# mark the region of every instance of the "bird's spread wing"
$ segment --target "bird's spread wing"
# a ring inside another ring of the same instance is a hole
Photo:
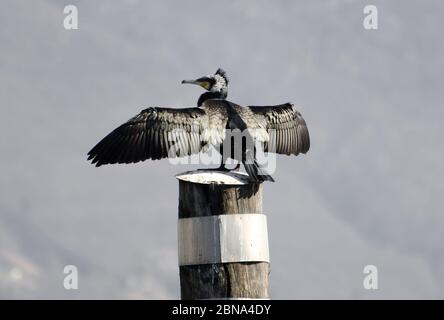
[[[106,164],[123,163],[133,163],[149,159],[162,159],[160,158],[183,156],[199,153],[203,145],[209,143],[209,141],[204,141],[202,133],[208,128],[208,116],[204,110],[200,108],[187,108],[179,109],[155,107],[151,107],[144,110],[117,128],[100,141],[88,154],[88,160],[90,160],[98,166]]]
[[[255,114],[259,122],[265,122],[267,130],[269,134],[269,141],[264,146],[264,151],[288,155],[292,154],[297,155],[300,153],[305,153],[309,150],[310,144],[310,138],[306,123],[302,116],[298,111],[294,109],[291,103],[273,106],[249,106],[250,110]]]

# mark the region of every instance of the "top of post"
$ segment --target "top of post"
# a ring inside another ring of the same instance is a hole
[[[175,175],[178,180],[188,182],[200,184],[208,184],[231,185],[247,185],[252,183],[251,179],[249,178],[248,174],[242,172],[232,171],[224,171],[200,169],[201,170],[189,171]]]

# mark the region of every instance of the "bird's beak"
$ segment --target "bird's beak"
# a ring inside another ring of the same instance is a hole
[[[184,80],[180,83],[185,84],[191,84],[200,85],[200,81],[196,80]]]
[[[209,90],[210,86],[210,82],[207,79],[203,78],[198,78],[200,79],[192,80],[184,80],[183,79],[182,84],[193,84],[198,85],[207,90]]]

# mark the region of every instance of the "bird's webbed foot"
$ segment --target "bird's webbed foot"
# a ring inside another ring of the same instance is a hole
[[[227,169],[224,163],[223,163],[215,170],[222,171],[226,172],[231,171],[228,167]]]

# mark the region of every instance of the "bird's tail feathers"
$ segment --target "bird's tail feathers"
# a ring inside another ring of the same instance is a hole
[[[246,161],[244,164],[245,169],[249,176],[253,179],[258,182],[266,181],[275,182],[271,175],[269,175],[263,167],[254,160],[255,161],[251,162]]]

